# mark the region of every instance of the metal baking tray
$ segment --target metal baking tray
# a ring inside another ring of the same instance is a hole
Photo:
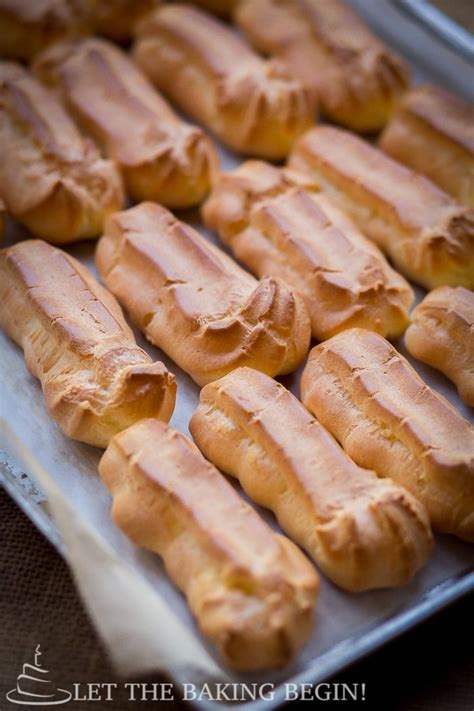
[[[0,332],[0,482],[32,521],[62,554],[64,550],[58,530],[48,512],[47,501],[31,474],[38,468],[46,470],[81,517],[119,556],[130,564],[133,573],[144,578],[177,616],[199,635],[183,598],[169,582],[157,557],[137,549],[110,522],[110,497],[97,474],[96,468],[101,451],[67,439],[47,415],[39,384],[27,372],[21,351]],[[322,576],[320,598],[316,610],[313,636],[292,664],[282,671],[269,674],[230,674],[230,680],[252,684],[273,683],[274,691],[272,700],[256,700],[232,705],[246,709],[273,708],[285,701],[285,684],[316,684],[327,679],[474,589],[474,553],[472,547],[448,536],[436,536],[435,552],[431,561],[406,588],[353,594],[340,590]],[[406,0],[352,0],[352,4],[376,32],[410,61],[415,72],[415,82],[429,81],[443,85],[473,101],[472,70],[466,46],[466,32],[462,31],[455,43],[456,25],[437,13],[437,26],[445,29],[442,37],[408,8]],[[136,333],[138,342],[156,359],[161,359],[178,377],[178,398],[171,424],[187,434],[187,423],[198,402],[199,388],[165,356]],[[472,411],[462,403],[451,383],[433,370],[409,359],[424,379],[452,402],[472,422]],[[93,269],[93,244],[81,243],[69,251]],[[197,210],[180,215],[217,244],[216,238],[201,227]],[[7,244],[26,236],[19,227],[8,224]],[[238,164],[239,160],[221,148],[223,168],[229,169]],[[281,380],[298,395],[299,372]],[[196,703],[204,709],[225,706],[219,702],[201,701]],[[258,509],[271,526],[277,526],[268,512]],[[201,639],[209,654],[214,655],[213,648]],[[423,289],[416,288],[417,300],[423,296]],[[400,341],[396,346],[406,355]]]

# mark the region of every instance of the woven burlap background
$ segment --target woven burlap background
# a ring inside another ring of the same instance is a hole
[[[123,681],[115,675],[76,594],[67,566],[0,487],[0,711],[18,708],[5,701],[5,692],[13,687],[25,661],[31,661],[34,647],[41,643],[43,665],[51,672],[50,676],[59,687],[70,688],[74,682],[119,682],[119,687],[112,702],[70,702],[64,708],[73,711],[89,708],[104,711],[122,711],[157,708],[166,711],[187,706],[179,702],[167,703],[129,703],[120,687]],[[366,682],[367,703],[357,704],[360,708],[427,710],[432,711],[471,711],[474,707],[474,650],[472,642],[473,599],[466,599],[341,675],[334,682]],[[318,702],[325,707],[355,708],[356,704]],[[146,681],[161,681],[157,676]]]

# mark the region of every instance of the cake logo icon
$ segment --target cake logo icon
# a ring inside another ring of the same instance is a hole
[[[69,691],[59,688],[55,688],[48,677],[49,671],[43,668],[38,659],[42,655],[39,644],[35,650],[35,655],[34,664],[24,663],[22,673],[18,675],[16,687],[8,692],[6,697],[11,703],[32,706],[48,706],[64,704],[71,700],[72,695]]]

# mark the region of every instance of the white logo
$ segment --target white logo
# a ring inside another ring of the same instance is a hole
[[[24,663],[22,673],[18,675],[16,687],[7,693],[6,697],[11,703],[23,705],[36,706],[48,706],[65,704],[72,698],[72,694],[68,691],[60,688],[54,688],[51,681],[47,677],[50,671],[43,669],[38,660],[42,655],[40,651],[40,644],[36,646],[34,664]]]

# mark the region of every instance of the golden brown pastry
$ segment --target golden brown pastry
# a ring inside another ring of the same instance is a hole
[[[197,5],[203,9],[225,18],[231,17],[233,12],[241,0],[190,0],[192,4]]]
[[[454,534],[467,541],[474,542],[474,428],[440,395],[425,384],[408,362],[383,337],[365,329],[350,329],[315,347],[311,352],[301,380],[302,402],[337,439],[351,458],[360,466],[375,470],[378,475],[390,477],[413,493],[426,507],[434,528],[441,532]]]
[[[259,277],[270,276],[280,278],[301,295],[305,302],[310,316],[313,336],[321,341],[345,328],[359,326],[375,330],[388,337],[396,337],[402,334],[408,324],[408,311],[413,301],[413,293],[408,283],[390,267],[377,247],[360,233],[354,223],[322,194],[315,194],[316,186],[302,175],[257,161],[248,161],[235,170],[220,175],[203,210],[204,221],[209,228],[217,231],[222,240],[230,247],[237,258]]]
[[[114,159],[120,166],[128,194],[135,201],[151,199],[176,208],[190,207],[200,202],[209,190],[211,170],[216,166],[217,158],[210,140],[199,128],[189,126],[179,119],[169,105],[155,90],[124,52],[105,40],[87,39],[56,45],[37,57],[34,64],[34,72],[47,86],[57,89],[66,106],[82,127],[100,143],[108,157]]]
[[[46,47],[58,41],[90,33],[93,29],[91,13],[95,0],[0,0],[0,57],[23,60],[31,60],[33,56]]]
[[[160,0],[92,0],[91,17],[95,31],[117,42],[125,42],[131,38],[135,24],[143,18],[150,12],[158,6]]]
[[[104,216],[122,207],[124,197],[120,176],[113,162],[101,158],[97,150],[89,140],[85,140],[55,98],[23,68],[13,63],[0,63],[0,193],[9,213],[28,228],[34,235],[56,243],[66,243],[82,239],[95,237],[101,232]]]
[[[415,88],[405,96],[397,111],[382,135],[379,144],[383,150],[397,160],[429,178],[447,192],[451,194],[461,203],[474,207],[474,109],[470,104],[438,87],[426,85]]]
[[[236,9],[235,20],[256,48],[280,60],[311,89],[316,89],[322,110],[326,116],[335,122],[361,132],[378,131],[384,126],[399,98],[409,84],[409,73],[407,65],[376,38],[361,19],[347,6],[338,0],[242,0]]]
[[[214,466],[207,462],[193,443],[184,435],[155,419],[145,419],[113,438],[99,464],[99,471],[113,498],[112,516],[116,524],[136,544],[159,554],[171,579],[184,593],[201,630],[217,647],[227,664],[238,670],[262,670],[284,666],[309,635],[319,584],[316,571],[297,546],[283,536],[276,534],[238,494]]]
[[[409,352],[416,358],[441,371],[454,382],[462,399],[469,405],[474,407],[474,293],[462,287],[439,287],[427,295],[411,314],[411,323],[405,335],[405,344]]]
[[[260,59],[231,28],[191,6],[175,4],[161,7],[137,26],[137,41],[134,51],[135,59],[152,81],[180,107],[195,119],[212,130],[221,140],[236,151],[278,160],[286,156],[296,138],[315,122],[315,101],[313,93],[305,88],[280,65]]]
[[[452,197],[442,191],[427,179],[395,161],[367,142],[348,132],[328,126],[321,126],[308,131],[296,144],[289,158],[289,166],[307,173],[338,206],[352,216],[363,233],[374,241],[391,259],[395,267],[408,277],[430,289],[440,285],[474,287],[474,211],[456,203]]]
[[[310,338],[309,319],[303,301],[277,279],[268,278],[258,282],[216,247],[189,226],[179,221],[163,207],[150,203],[143,204],[112,216],[107,223],[104,236],[99,241],[96,254],[96,263],[102,278],[149,340],[162,349],[201,386],[242,365],[249,365],[272,375],[292,372],[306,356]]]
[[[154,362],[137,344],[114,297],[101,286],[87,269],[72,257],[40,240],[27,240],[0,251],[0,327],[23,349],[28,370],[40,380],[48,410],[65,434],[75,439],[104,448],[112,436],[141,418],[151,416],[166,420],[170,418],[174,407],[176,387],[174,378],[161,362]]]
[[[189,429],[202,453],[222,471],[238,478],[244,490],[252,500],[274,512],[281,527],[293,540],[303,547],[332,581],[351,592],[406,584],[431,554],[432,538],[428,517],[423,507],[408,491],[387,479],[379,479],[374,472],[358,467],[343,451],[324,427],[317,422],[291,393],[270,377],[250,368],[239,368],[217,381],[205,386],[200,395],[200,403],[189,424]]]

